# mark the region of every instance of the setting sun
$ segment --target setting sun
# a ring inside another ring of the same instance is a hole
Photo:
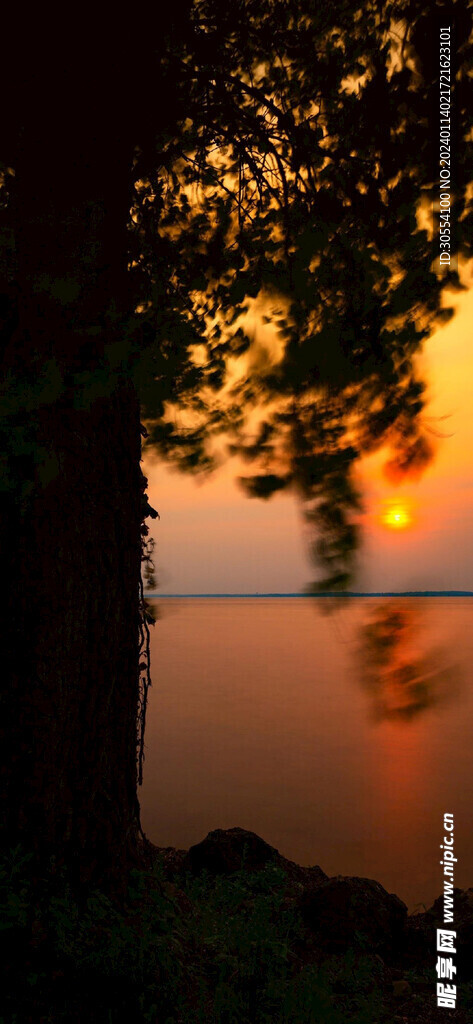
[[[411,516],[405,507],[397,506],[393,506],[386,510],[383,516],[383,521],[386,526],[393,529],[403,529],[407,527],[411,524]]]

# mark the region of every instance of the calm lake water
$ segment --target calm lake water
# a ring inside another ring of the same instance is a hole
[[[143,828],[154,843],[185,848],[203,838],[210,829],[238,826],[255,831],[287,857],[301,864],[319,864],[328,875],[349,874],[375,878],[413,907],[430,903],[442,890],[439,844],[443,841],[443,812],[455,814],[456,886],[473,886],[473,697],[470,668],[473,654],[473,598],[351,599],[333,614],[324,614],[329,601],[300,598],[165,599],[154,601],[160,617],[152,633],[153,686],[149,702],[144,783],[141,794]]]

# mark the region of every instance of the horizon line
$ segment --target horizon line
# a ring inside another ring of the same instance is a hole
[[[243,592],[175,593],[145,592],[144,596],[148,598],[266,598],[321,598],[372,597],[415,597],[419,596],[440,597],[473,597],[473,591],[465,590],[452,590],[437,590],[385,591],[362,592],[352,591],[339,592],[335,591],[324,591],[316,593],[306,592]]]

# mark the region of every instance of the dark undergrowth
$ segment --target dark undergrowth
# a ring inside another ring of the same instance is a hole
[[[407,975],[408,1007],[398,1000],[389,971],[382,959],[361,944],[336,955],[323,954],[312,945],[288,888],[287,877],[279,865],[270,864],[257,873],[241,871],[227,877],[183,876],[177,885],[166,880],[161,862],[150,871],[132,872],[126,899],[120,906],[96,892],[80,907],[66,884],[44,885],[33,895],[26,859],[16,850],[1,862],[0,876],[2,964],[0,1024],[55,1022],[149,1022],[153,1024],[376,1024],[403,1020],[430,1021],[438,1018],[422,1015],[426,989],[435,992],[434,965],[427,971],[413,970]],[[471,1006],[466,1016],[449,1015],[451,1020],[471,1020]],[[411,995],[417,984],[421,995]]]

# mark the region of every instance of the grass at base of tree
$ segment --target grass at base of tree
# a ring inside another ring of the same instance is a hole
[[[151,872],[132,871],[126,900],[119,906],[97,891],[80,907],[67,885],[44,883],[34,897],[26,859],[17,850],[0,862],[3,1015],[0,1009],[0,1024],[35,1022],[149,1022],[153,1024],[379,1024],[396,1020],[429,1021],[435,1018],[422,1016],[421,1001],[409,998],[409,1007],[393,1004],[393,986],[386,979],[386,968],[380,957],[365,949],[348,949],[342,954],[324,955],[310,944],[295,901],[288,896],[288,878],[279,866],[270,864],[256,874],[242,871],[226,877],[187,876],[176,885],[166,880],[159,861]],[[426,987],[426,977],[412,970],[409,979],[413,989],[417,980]],[[431,993],[435,992],[434,964],[429,974]]]

